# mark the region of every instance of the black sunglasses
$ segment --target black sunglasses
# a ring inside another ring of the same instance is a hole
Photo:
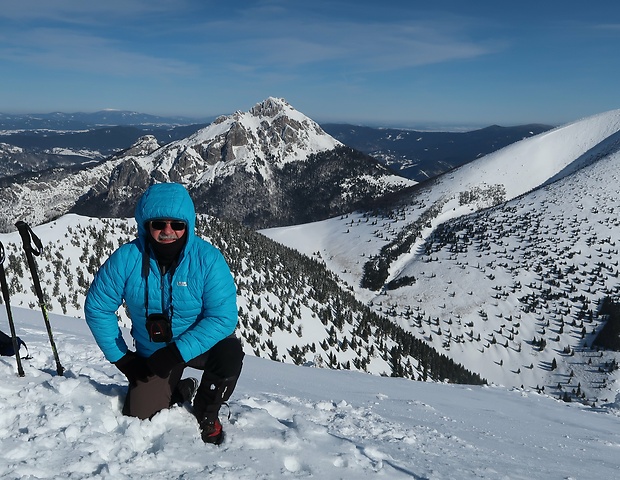
[[[167,224],[169,224],[172,230],[177,231],[181,231],[186,229],[186,223],[182,221],[170,221],[158,220],[154,220],[150,222],[151,229],[156,230],[164,230]]]

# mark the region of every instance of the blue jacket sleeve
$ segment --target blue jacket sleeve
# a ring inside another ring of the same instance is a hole
[[[232,274],[223,256],[219,250],[213,249],[213,254],[209,255],[210,260],[208,264],[204,266],[204,284],[202,296],[203,312],[200,319],[189,329],[177,338],[176,344],[184,360],[188,361],[209,350],[217,343],[233,333],[237,325],[238,319],[238,313],[236,300],[237,290]]]
[[[89,289],[86,299],[84,308],[86,321],[97,343],[107,360],[111,362],[116,362],[127,352],[128,348],[122,336],[117,317],[116,312],[122,303],[126,274],[128,254],[132,246],[126,245],[115,251],[98,271]]]

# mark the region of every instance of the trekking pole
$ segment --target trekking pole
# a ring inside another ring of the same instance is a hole
[[[61,364],[53,337],[42,290],[36,264],[33,255],[39,256],[42,251],[42,245],[41,240],[37,237],[29,226],[24,221],[19,221],[15,224],[22,239],[23,246],[31,273],[34,288],[37,295],[47,331],[56,364],[56,368],[58,375],[63,375],[64,369]],[[31,241],[35,243],[36,251],[33,247]]]
[[[23,377],[25,376],[21,361],[21,358],[19,354],[19,344],[16,333],[10,305],[10,296],[4,267],[5,253],[4,246],[0,240],[0,285],[7,313],[7,316],[14,350],[17,364],[18,376]]]

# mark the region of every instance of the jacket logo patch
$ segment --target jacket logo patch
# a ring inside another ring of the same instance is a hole
[[[177,284],[177,286],[182,286],[186,287],[187,286],[187,282],[185,281],[178,281]]]

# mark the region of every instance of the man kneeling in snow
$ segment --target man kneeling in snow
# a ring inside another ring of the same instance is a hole
[[[129,388],[123,409],[125,415],[146,419],[176,403],[193,400],[193,408],[204,442],[219,444],[224,438],[218,415],[221,406],[232,394],[241,371],[244,354],[239,340],[233,335],[237,322],[236,287],[228,266],[220,251],[194,234],[195,222],[194,205],[186,189],[181,184],[165,183],[152,185],[141,197],[135,211],[139,237],[116,250],[98,271],[89,290],[85,304],[86,320],[97,343],[108,360],[116,365],[129,381]],[[128,308],[135,351],[129,350],[118,325],[116,312],[124,300]],[[204,371],[200,383],[192,377],[181,380],[184,369],[189,366]]]

